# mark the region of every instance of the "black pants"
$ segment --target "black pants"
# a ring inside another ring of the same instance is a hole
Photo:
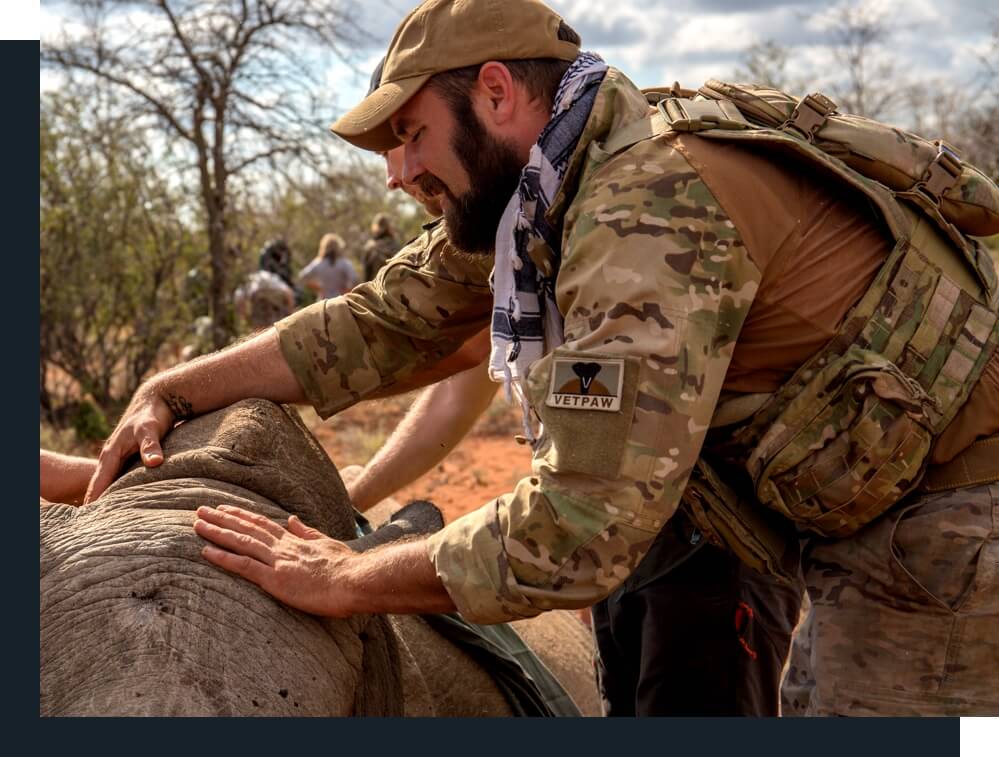
[[[788,587],[743,565],[735,556],[702,541],[685,516],[679,514],[665,526],[641,564],[621,587],[592,608],[593,628],[599,656],[598,671],[606,716],[774,716],[778,715],[780,679],[800,610],[801,589]]]

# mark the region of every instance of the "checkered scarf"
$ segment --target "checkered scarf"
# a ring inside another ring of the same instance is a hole
[[[531,149],[527,165],[522,169],[519,186],[507,205],[498,227],[493,278],[494,305],[491,329],[492,344],[489,371],[492,380],[504,382],[509,397],[511,386],[518,390],[522,403],[526,402],[520,384],[530,364],[564,341],[562,319],[555,302],[554,287],[561,259],[561,225],[553,226],[544,218],[552,199],[557,192],[589,116],[607,66],[598,55],[583,51],[570,66],[561,80],[554,99],[551,119],[542,131],[537,142]],[[547,247],[552,253],[540,256],[551,260],[550,270],[540,271],[528,253],[535,246]],[[525,411],[525,432],[528,438],[534,438],[527,424]]]

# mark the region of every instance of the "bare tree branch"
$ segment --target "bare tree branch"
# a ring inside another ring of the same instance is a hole
[[[325,138],[307,90],[316,88],[318,73],[313,68],[318,53],[342,56],[362,35],[342,0],[67,0],[66,4],[82,22],[84,34],[43,44],[41,65],[98,79],[115,86],[125,95],[121,111],[136,119],[149,112],[159,118],[185,147],[189,166],[196,171],[202,212],[208,237],[212,272],[211,301],[218,347],[232,332],[227,302],[229,197],[231,179],[266,161],[316,159],[322,152],[313,144]]]

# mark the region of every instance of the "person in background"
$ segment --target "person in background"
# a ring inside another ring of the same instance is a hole
[[[290,251],[284,240],[278,239],[267,243],[262,250],[259,260],[259,269],[248,276],[246,281],[236,290],[234,298],[240,316],[245,324],[254,331],[267,327],[291,314],[295,307],[295,293],[291,283],[290,268]]]
[[[320,241],[316,257],[306,265],[298,275],[298,281],[315,294],[320,299],[332,298],[346,293],[358,283],[358,277],[352,265],[344,256],[344,242],[338,234],[326,233]]]
[[[266,242],[260,253],[258,265],[259,269],[270,272],[278,276],[286,284],[294,290],[294,284],[291,271],[291,250],[284,238],[276,238]]]
[[[371,281],[384,264],[401,248],[395,236],[389,216],[385,213],[377,213],[372,220],[371,229],[371,238],[366,242],[362,251],[362,258],[364,281]]]

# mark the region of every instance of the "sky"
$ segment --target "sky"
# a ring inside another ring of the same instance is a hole
[[[819,86],[835,74],[826,31],[833,2],[829,0],[633,0],[548,0],[548,4],[581,34],[584,49],[595,51],[643,88],[677,82],[694,89],[709,78],[731,78],[742,63],[746,47],[770,39],[792,49],[789,73],[807,81],[819,80]],[[895,22],[891,50],[896,67],[919,80],[942,79],[965,87],[979,68],[979,56],[989,48],[993,23],[999,22],[999,6],[989,0],[866,0]],[[371,44],[357,53],[354,65],[365,74],[361,76],[345,64],[334,64],[325,79],[336,94],[336,108],[346,110],[362,98],[367,88],[368,74],[383,54],[397,24],[416,3],[405,0],[366,0],[358,4],[361,25],[372,36]]]
[[[808,91],[828,91],[838,72],[830,49],[828,28],[837,0],[655,0],[547,0],[581,36],[584,48],[598,53],[610,64],[619,68],[641,87],[668,85],[677,80],[685,87],[696,88],[709,78],[733,80],[744,63],[747,47],[770,39],[791,50],[788,74]],[[854,6],[859,2],[880,12],[891,23],[892,37],[886,52],[897,70],[929,87],[954,86],[964,92],[974,82],[999,20],[999,5],[989,0],[838,0]],[[342,0],[354,13],[365,39],[350,51],[348,61],[329,54],[318,56],[325,111],[317,119],[317,134],[365,96],[371,71],[383,55],[398,23],[417,4],[416,0]],[[57,0],[41,1],[39,31],[42,41],[68,27],[65,7]],[[59,87],[60,79],[52,71],[41,71],[41,91]]]
[[[694,89],[709,78],[731,78],[742,62],[745,49],[753,43],[771,39],[792,49],[790,72],[807,81],[827,79],[836,72],[828,50],[826,28],[833,2],[827,0],[674,0],[549,0],[549,4],[582,35],[584,49],[592,49],[643,87],[678,82]],[[979,67],[979,56],[988,49],[992,27],[999,19],[999,10],[991,0],[864,0],[895,21],[891,50],[897,67],[920,79],[944,79],[963,87]],[[324,76],[336,115],[361,100],[366,90],[370,71],[381,58],[397,24],[416,3],[412,0],[343,0],[353,7],[367,38],[347,62],[332,60]],[[60,3],[46,0],[41,3],[40,33],[43,40],[65,22]],[[43,74],[42,88],[54,86],[50,77]]]

